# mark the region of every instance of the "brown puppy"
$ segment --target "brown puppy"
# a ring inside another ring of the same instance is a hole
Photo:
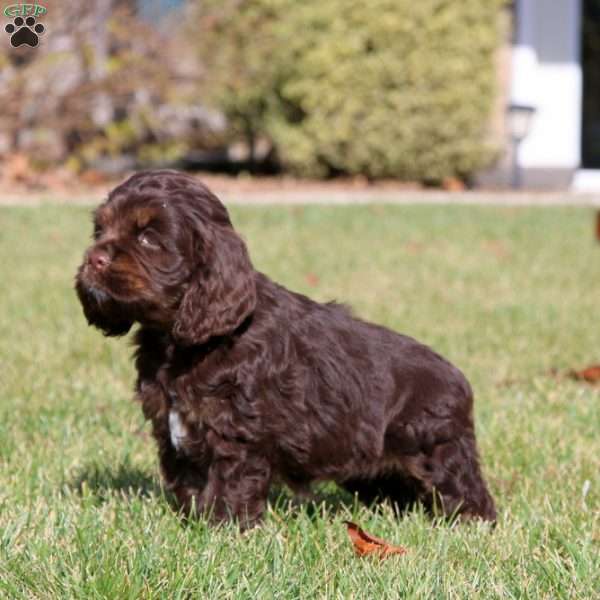
[[[429,348],[408,337],[353,317],[345,306],[333,303],[321,304],[284,288],[253,268],[244,243],[234,230],[224,205],[194,177],[164,170],[139,173],[115,189],[94,214],[94,241],[77,273],[76,289],[88,321],[108,335],[123,335],[138,322],[136,365],[138,372],[136,389],[146,417],[152,421],[164,480],[184,510],[209,511],[215,520],[234,517],[245,527],[261,517],[271,482],[278,478],[296,489],[306,489],[312,481],[333,480],[358,495],[366,503],[389,498],[400,511],[419,499],[430,509],[438,505],[445,513],[495,520],[494,504],[480,473],[473,425],[471,388],[460,371]]]

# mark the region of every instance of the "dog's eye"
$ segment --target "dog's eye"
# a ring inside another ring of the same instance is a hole
[[[159,249],[160,245],[157,234],[153,230],[146,229],[139,233],[137,238],[139,243],[143,246],[152,249]]]

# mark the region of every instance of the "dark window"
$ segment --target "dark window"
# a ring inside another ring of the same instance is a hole
[[[583,80],[582,153],[582,163],[584,168],[600,168],[600,0],[583,0],[582,27],[582,58]]]

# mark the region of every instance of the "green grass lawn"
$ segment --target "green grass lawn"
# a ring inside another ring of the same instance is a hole
[[[600,361],[600,247],[594,243],[590,210],[561,208],[371,207],[232,208],[233,221],[247,240],[256,267],[291,288],[323,300],[336,298],[351,303],[357,314],[413,336],[433,346],[463,369],[475,389],[477,428],[485,472],[498,505],[500,520],[494,532],[480,525],[454,527],[432,522],[418,510],[397,521],[390,510],[371,512],[330,485],[317,489],[315,503],[293,502],[285,491],[274,492],[264,525],[241,536],[233,526],[209,529],[203,521],[185,525],[170,509],[160,486],[155,450],[139,407],[131,400],[134,375],[128,340],[108,340],[87,326],[72,288],[74,273],[91,233],[89,209],[64,206],[0,208],[0,598],[425,598],[592,598],[600,595],[600,392],[561,375],[569,369]],[[342,520],[352,519],[374,534],[409,547],[409,554],[382,561],[354,557]]]

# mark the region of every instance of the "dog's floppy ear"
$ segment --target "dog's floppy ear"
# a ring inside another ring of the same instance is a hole
[[[201,344],[213,337],[233,333],[254,310],[256,305],[255,271],[252,266],[245,244],[231,227],[221,225],[210,228],[208,239],[204,239],[203,260],[192,278],[179,306],[172,333],[176,341],[184,345]]]

